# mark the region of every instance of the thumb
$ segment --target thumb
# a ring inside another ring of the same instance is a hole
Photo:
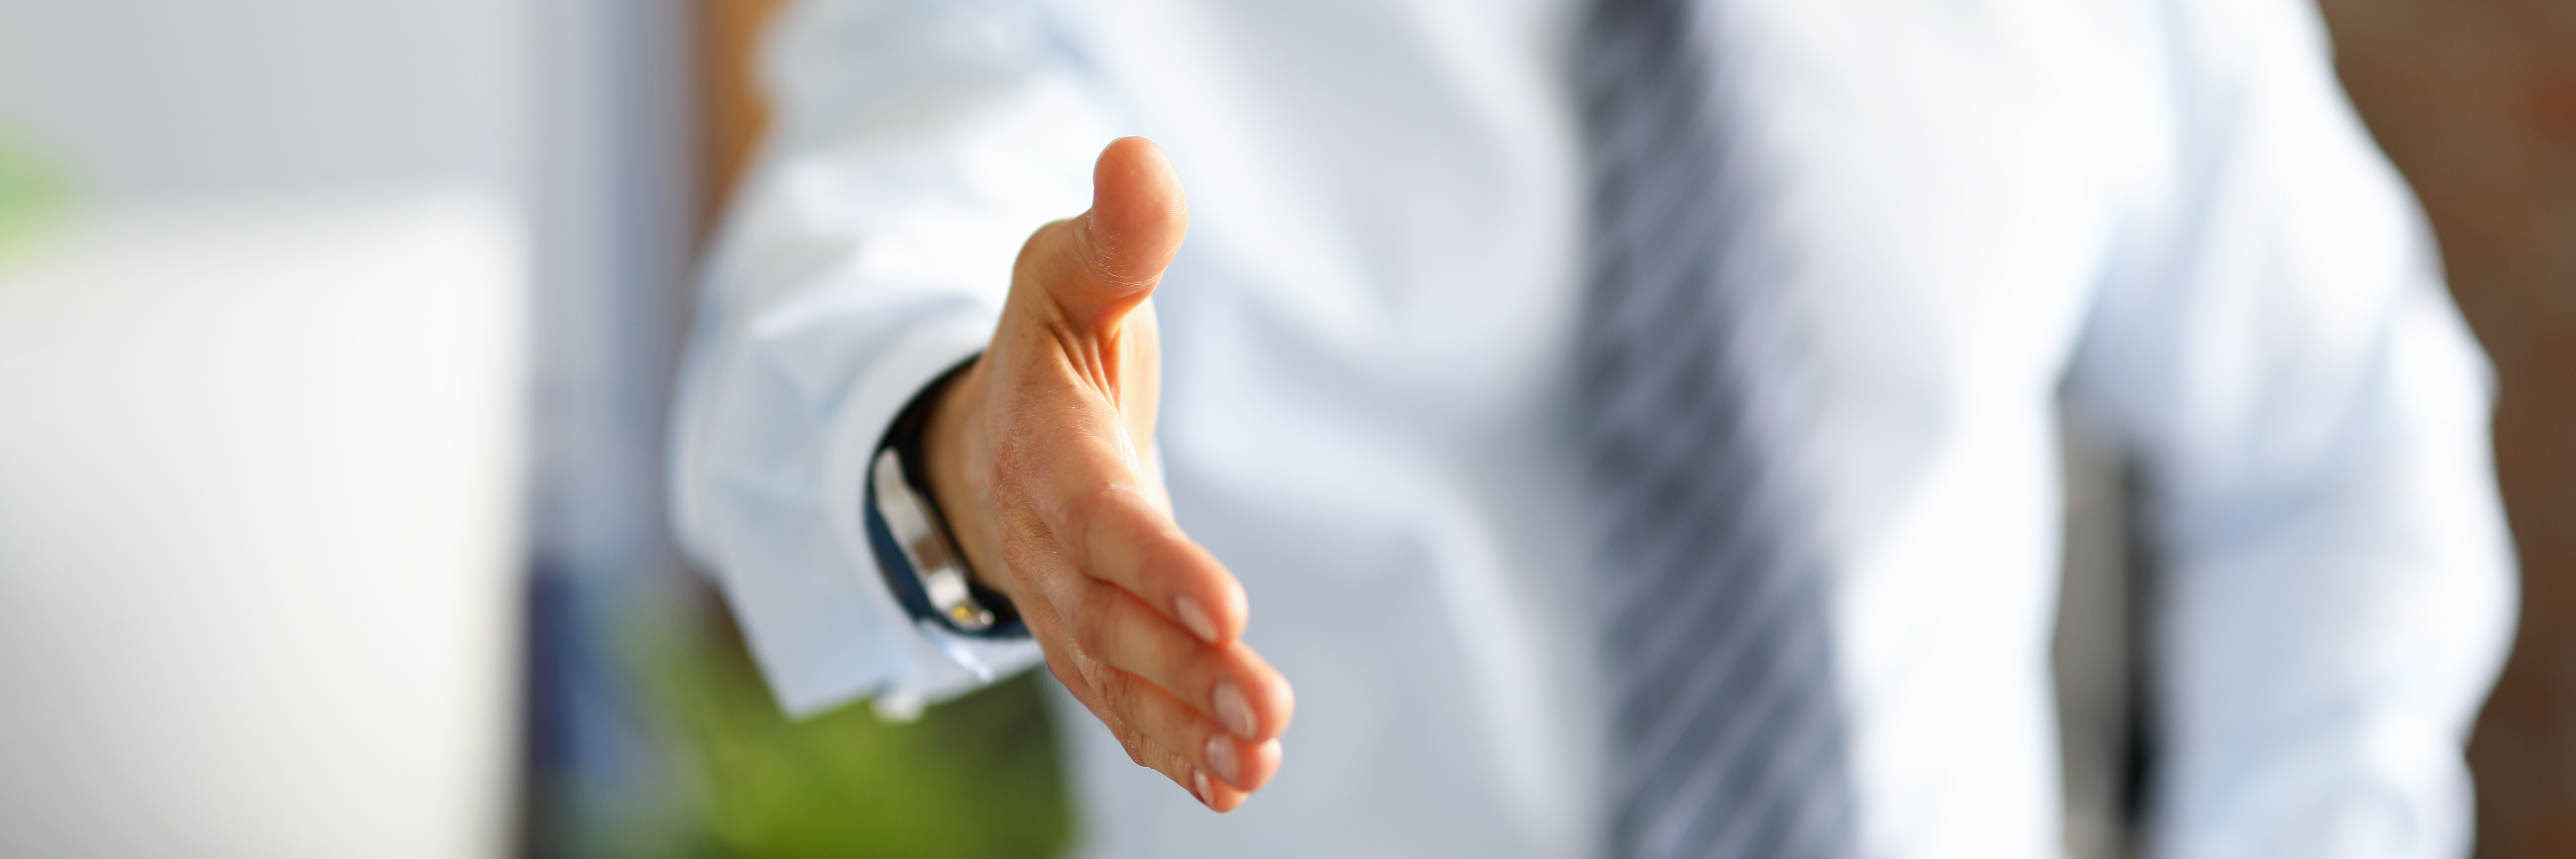
[[[1186,203],[1177,175],[1157,145],[1142,137],[1125,137],[1109,143],[1095,164],[1093,205],[1087,212],[1062,224],[1053,253],[1046,254],[1054,264],[1038,281],[1069,322],[1099,330],[1113,326],[1151,294],[1182,242],[1188,220]]]

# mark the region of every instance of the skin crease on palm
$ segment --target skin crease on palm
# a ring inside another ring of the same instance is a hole
[[[1152,444],[1159,390],[1159,341],[1150,296],[1182,240],[1189,216],[1177,175],[1156,145],[1132,136],[1111,142],[1096,162],[1091,210],[1037,229],[1018,256],[1008,297],[988,351],[940,395],[924,441],[934,495],[979,581],[1005,594],[1020,611],[1054,675],[1111,730],[1137,764],[1159,771],[1217,812],[1233,810],[1275,774],[1294,701],[1287,681],[1241,640],[1248,608],[1239,581],[1176,526]]]

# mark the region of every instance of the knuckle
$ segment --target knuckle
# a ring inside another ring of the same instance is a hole
[[[1133,763],[1139,766],[1151,766],[1147,759],[1145,739],[1141,733],[1131,728],[1123,728],[1114,732],[1122,748]]]
[[[1141,697],[1134,676],[1122,671],[1109,670],[1103,672],[1098,685],[1104,702],[1122,714],[1136,714]]]
[[[1115,483],[1103,482],[1082,488],[1076,493],[1065,497],[1055,509],[1049,525],[1063,539],[1066,549],[1080,559],[1080,565],[1086,574],[1097,576],[1101,554],[1103,529],[1110,524],[1114,511],[1109,507],[1108,496],[1119,489]]]
[[[1086,687],[1092,690],[1095,695],[1104,696],[1111,694],[1105,683],[1109,673],[1098,660],[1085,657],[1077,657],[1075,663],[1077,670],[1082,674]]]
[[[1123,533],[1141,537],[1151,537],[1159,531],[1164,519],[1140,487],[1126,484],[1111,484],[1098,487],[1092,493],[1088,502],[1095,507],[1095,525],[1102,529],[1101,534]]]
[[[1114,625],[1118,620],[1116,600],[1103,598],[1103,594],[1087,593],[1078,597],[1073,609],[1072,630],[1078,647],[1088,654],[1104,654],[1115,641]]]
[[[1048,670],[1059,682],[1075,691],[1078,697],[1087,697],[1090,693],[1090,685],[1077,667],[1070,670],[1066,660],[1050,659],[1047,663]]]
[[[1024,243],[1014,265],[1015,280],[1025,279],[1034,284],[1043,284],[1048,279],[1042,276],[1052,262],[1051,252],[1072,237],[1064,234],[1073,227],[1073,219],[1066,218],[1048,222],[1035,229]]]

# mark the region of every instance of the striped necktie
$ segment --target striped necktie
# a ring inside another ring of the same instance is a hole
[[[1787,441],[1798,431],[1802,342],[1784,300],[1776,242],[1765,235],[1767,191],[1743,162],[1743,141],[1725,134],[1731,73],[1711,49],[1719,3],[1688,0],[1593,0],[1577,56],[1593,188],[1591,281],[1582,340],[1588,441],[1605,514],[1608,649],[1616,696],[1612,855],[1621,859],[1848,857],[1856,853],[1842,726],[1832,673],[1822,576]]]

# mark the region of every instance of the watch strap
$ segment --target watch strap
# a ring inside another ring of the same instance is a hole
[[[929,489],[928,469],[921,445],[937,395],[977,359],[970,357],[931,382],[900,412],[878,447],[865,479],[863,510],[871,545],[887,585],[910,616],[962,635],[990,638],[1024,638],[1029,633],[1015,609],[1004,595],[977,583],[953,533]]]

